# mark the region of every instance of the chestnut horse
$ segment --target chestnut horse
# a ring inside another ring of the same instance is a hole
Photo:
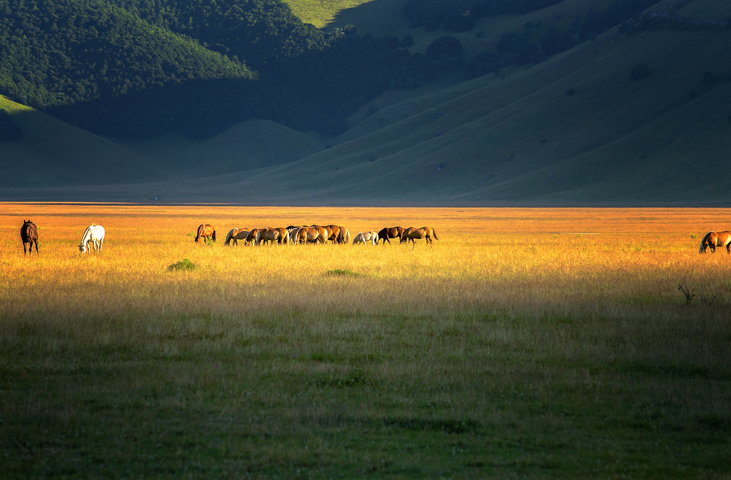
[[[315,243],[319,242],[324,244],[328,237],[328,232],[326,228],[322,227],[303,227],[293,232],[294,238],[294,244],[302,243],[305,244],[309,242]]]
[[[415,248],[415,240],[420,239],[426,238],[426,243],[431,245],[432,241],[432,237],[438,240],[438,238],[433,228],[429,227],[424,227],[418,228],[410,227],[403,232],[403,234],[400,243],[406,243],[410,240]]]
[[[392,238],[397,238],[401,239],[404,231],[404,227],[396,226],[398,227],[384,228],[378,232],[378,238],[376,241],[377,244],[382,238],[384,240],[383,244],[385,245],[386,242],[391,243],[389,239]]]
[[[257,237],[259,233],[262,229],[255,228],[251,230],[250,230],[245,240],[244,244],[247,245],[249,244],[254,245],[258,245],[257,241]]]
[[[705,253],[707,248],[710,248],[711,252],[715,253],[716,247],[726,247],[727,253],[731,253],[731,234],[729,231],[717,232],[711,231],[704,236],[700,244],[699,253]]]
[[[269,242],[273,244],[276,240],[278,244],[287,243],[288,233],[287,228],[264,228],[257,234],[256,241],[260,246],[264,242]]]
[[[238,240],[243,240],[245,241],[249,231],[242,227],[243,228],[235,228],[228,232],[224,244],[226,246],[230,245],[232,241],[234,245],[238,245]]]
[[[28,254],[32,255],[32,250],[34,242],[35,244],[36,251],[38,255],[38,237],[37,228],[35,224],[30,220],[24,220],[23,225],[20,230],[20,234],[23,245],[24,251],[24,255]],[[26,244],[28,244],[28,252],[26,252]]]
[[[201,224],[198,228],[195,240],[196,243],[199,243],[199,239],[203,238],[203,242],[207,242],[207,238],[211,238],[215,243],[216,239],[216,234],[215,230],[213,226],[209,224]]]
[[[348,229],[344,227],[340,226],[340,234],[338,237],[338,243],[343,244],[348,244],[350,241],[350,233]]]

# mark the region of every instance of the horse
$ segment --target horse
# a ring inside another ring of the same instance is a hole
[[[278,244],[287,243],[287,239],[288,233],[286,228],[264,228],[257,234],[256,241],[260,246],[264,242],[269,242],[273,244],[276,240]]]
[[[403,227],[398,226],[396,227],[384,228],[378,232],[378,239],[376,243],[382,239],[384,240],[383,244],[384,246],[387,241],[390,245],[390,238],[399,238],[401,241],[404,230]]]
[[[199,239],[203,238],[203,242],[207,242],[207,238],[211,238],[215,243],[216,239],[216,234],[215,230],[213,226],[209,224],[201,224],[198,228],[195,240],[196,243],[200,243]]]
[[[296,244],[296,232],[301,228],[303,227],[300,226],[288,226],[287,228],[286,226],[287,234],[287,243],[290,245]]]
[[[727,253],[731,253],[731,234],[729,231],[717,232],[711,231],[704,236],[700,244],[699,253],[705,253],[707,248],[710,248],[711,252],[715,253],[716,247],[726,247]]]
[[[319,229],[323,229],[325,230],[325,234],[323,238],[325,243],[330,240],[334,240],[333,241],[334,244],[337,236],[333,232],[333,227],[337,227],[333,225],[319,226],[321,225],[311,225],[310,227]]]
[[[328,232],[328,236],[327,240],[332,242],[334,244],[340,243],[341,235],[341,227],[336,225],[329,225],[325,226]]]
[[[432,236],[438,240],[438,238],[433,228],[429,227],[424,227],[418,228],[410,227],[404,231],[400,243],[408,243],[409,240],[411,240],[414,248],[415,246],[415,240],[425,238],[427,244],[432,244]]]
[[[305,244],[309,242],[316,243],[319,241],[321,243],[325,243],[326,239],[328,238],[327,231],[324,227],[300,227],[294,234],[294,243],[297,244],[301,242]]]
[[[92,246],[95,252],[100,252],[102,248],[105,235],[105,229],[100,225],[91,224],[93,225],[87,227],[83,235],[79,247],[80,253],[87,253],[87,246],[89,242],[92,242]]]
[[[340,234],[338,238],[338,243],[343,244],[348,244],[350,241],[350,233],[348,229],[344,227],[340,226]]]
[[[361,243],[365,245],[369,243],[376,246],[378,239],[378,233],[374,231],[369,231],[367,232],[359,232],[354,239],[353,244],[354,245]]]
[[[259,233],[262,229],[255,228],[251,230],[250,230],[245,240],[244,244],[247,245],[251,244],[252,245],[258,245],[257,241],[257,237]]]
[[[37,228],[35,224],[30,220],[24,220],[23,225],[20,230],[20,234],[23,245],[24,251],[24,255],[28,254],[32,255],[32,250],[34,242],[35,244],[36,252],[38,255],[38,237]],[[28,244],[27,252],[26,249],[26,244]]]
[[[238,240],[245,240],[249,232],[249,231],[242,227],[243,228],[235,228],[228,232],[224,244],[226,246],[230,245],[233,241],[233,245],[238,245]]]

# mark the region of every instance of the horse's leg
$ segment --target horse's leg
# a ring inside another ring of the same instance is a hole
[[[27,255],[26,243],[27,242],[23,241],[24,255]]]
[[[38,242],[36,239],[35,244],[35,246],[37,254],[38,254]]]

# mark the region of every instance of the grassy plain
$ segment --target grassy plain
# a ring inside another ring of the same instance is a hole
[[[711,229],[728,229],[728,209],[426,209],[179,207],[168,206],[1,204],[0,221],[0,477],[5,478],[333,478],[468,478],[528,476],[534,478],[727,478],[731,469],[731,343],[729,255],[698,255],[699,236]],[[231,227],[280,226],[304,222],[344,224],[352,233],[393,225],[434,226],[439,238],[432,247],[378,246],[222,247],[224,235]],[[76,246],[85,227],[94,222],[104,225],[108,235],[102,253],[82,256]],[[39,226],[40,256],[24,257],[17,232],[26,217]],[[216,225],[219,238],[215,245],[195,245],[190,234],[202,221]],[[197,266],[193,271],[170,271],[167,267],[186,258]],[[693,289],[698,296],[688,305],[677,284]],[[354,275],[328,274],[340,270]]]

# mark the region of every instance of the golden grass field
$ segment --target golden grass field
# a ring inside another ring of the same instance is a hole
[[[0,440],[9,477],[216,477],[292,478],[325,477],[422,478],[513,477],[723,477],[731,470],[728,453],[731,428],[731,258],[723,250],[700,256],[697,247],[705,231],[729,229],[728,209],[478,208],[325,208],[39,204],[0,205]],[[433,226],[439,238],[432,246],[377,245],[223,247],[226,232],[233,227],[273,227],[302,224],[343,224],[351,233],[391,226]],[[83,230],[94,221],[107,229],[103,252],[81,255],[77,247]],[[39,254],[24,257],[18,231],[25,218],[39,226]],[[191,235],[200,223],[213,223],[219,240],[213,245],[196,245]],[[198,266],[193,272],[169,271],[168,266],[186,258]],[[677,285],[694,290],[696,296],[689,305]],[[341,269],[354,275],[331,275]]]

